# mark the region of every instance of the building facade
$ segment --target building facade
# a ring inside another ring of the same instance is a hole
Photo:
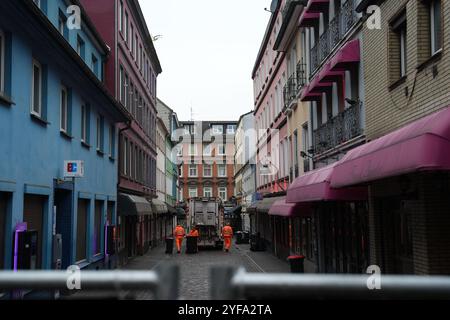
[[[120,136],[119,141],[120,168],[119,175],[119,203],[119,226],[120,250],[122,263],[126,262],[127,258],[145,252],[151,246],[152,232],[155,228],[151,210],[139,213],[132,209],[134,201],[139,201],[143,203],[156,197],[156,173],[157,161],[156,136],[157,118],[156,101],[157,77],[162,71],[153,43],[139,4],[138,0],[102,0],[96,1],[82,0],[83,5],[106,42],[111,49],[110,57],[105,67],[105,78],[108,89],[114,96],[129,112],[132,116],[132,120],[128,123],[119,125]]]
[[[255,202],[256,192],[256,140],[257,134],[255,128],[255,121],[253,112],[250,112],[241,116],[238,122],[235,138],[235,145],[236,149],[235,156],[235,174],[234,178],[235,182],[235,195],[237,203],[240,207],[241,213],[242,230],[246,231],[250,231],[250,219],[246,209]]]
[[[448,194],[449,190],[448,167],[445,152],[449,148],[436,140],[447,139],[448,120],[450,100],[448,94],[450,59],[448,51],[449,44],[450,6],[448,1],[429,1],[363,1],[357,10],[365,14],[368,22],[375,17],[372,10],[367,14],[367,6],[373,4],[380,5],[381,29],[375,31],[363,28],[364,80],[366,87],[366,132],[368,144],[347,155],[337,170],[342,170],[351,164],[357,152],[365,162],[353,167],[357,172],[365,171],[364,180],[369,189],[369,201],[370,263],[379,265],[384,273],[423,274],[448,274],[450,267],[449,237],[447,232],[450,222],[446,213],[449,207]],[[387,167],[378,166],[375,178],[372,167],[377,165],[371,157],[382,155],[381,144],[392,155],[401,156],[396,160],[390,159],[385,152],[382,163]],[[336,178],[336,186],[354,185],[358,176],[354,173],[346,183]],[[431,156],[428,160],[421,159],[424,154]],[[369,156],[369,147],[373,152]]]
[[[81,28],[72,28],[68,22],[70,17],[68,5],[79,5],[78,1],[1,1],[0,6],[0,119],[1,134],[0,145],[2,149],[0,157],[0,269],[19,269],[18,256],[13,255],[14,239],[25,229],[29,232],[36,232],[36,241],[29,244],[36,249],[35,264],[27,267],[34,269],[66,268],[71,265],[77,265],[82,268],[102,268],[111,266],[105,242],[105,226],[116,226],[118,151],[118,131],[115,124],[128,121],[131,117],[126,109],[122,107],[106,89],[103,68],[109,54],[109,49],[81,7]],[[61,235],[62,243],[62,256],[59,262],[53,254],[53,241],[56,234]],[[78,172],[84,168],[84,175],[71,179],[65,172]],[[84,163],[65,164],[76,160]]]
[[[223,202],[229,201],[234,195],[234,139],[237,122],[233,121],[220,121],[222,122],[210,121],[197,122],[191,121],[180,121],[180,125],[183,129],[178,131],[173,140],[178,142],[181,137],[182,141],[175,146],[178,151],[178,161],[181,165],[180,180],[180,187],[182,196],[181,201],[186,201],[191,198],[200,197],[214,197],[222,199]]]

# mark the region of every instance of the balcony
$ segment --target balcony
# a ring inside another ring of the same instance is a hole
[[[357,14],[355,10],[355,0],[347,0],[336,14],[332,21],[331,20],[326,29],[319,38],[317,42],[311,50],[311,73],[314,73],[328,56],[352,28],[358,20]]]
[[[346,109],[342,112],[314,131],[314,151],[316,156],[326,152],[343,144],[363,134],[363,130],[361,127],[361,111],[363,107],[362,101]]]
[[[297,88],[297,76],[295,71],[288,79],[283,91],[284,103],[284,107],[285,109],[289,107],[290,106],[292,102],[296,100],[298,91]]]
[[[306,62],[305,64],[302,58],[297,65],[296,71],[297,81],[297,91],[301,90],[302,87],[306,84],[307,80],[306,67]]]
[[[306,173],[310,171],[310,159],[304,159],[303,161],[303,165],[304,173]]]

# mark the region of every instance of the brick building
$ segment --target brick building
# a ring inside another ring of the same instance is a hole
[[[364,79],[366,86],[366,131],[368,144],[348,153],[337,167],[332,183],[336,188],[365,184],[369,186],[369,209],[370,263],[379,265],[384,273],[448,274],[450,270],[450,219],[447,213],[450,208],[449,193],[449,140],[450,98],[448,91],[450,80],[450,57],[448,52],[450,33],[450,4],[446,1],[377,1],[381,10],[381,30],[363,29]],[[375,1],[363,1],[357,9],[363,12]],[[367,13],[367,18],[374,18]]]
[[[176,142],[180,137],[183,141],[176,146],[179,155],[178,160],[181,166],[180,177],[181,201],[185,201],[194,197],[217,197],[221,199],[225,202],[230,200],[234,195],[234,139],[237,123],[236,121],[205,121],[201,122],[187,121],[179,121],[182,128],[174,137]]]

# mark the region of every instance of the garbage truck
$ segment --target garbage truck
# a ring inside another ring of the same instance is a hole
[[[224,242],[221,236],[221,231],[224,225],[223,208],[220,198],[208,197],[205,198],[191,198],[189,201],[189,216],[188,220],[189,230],[197,227],[199,232],[198,247],[201,248],[213,248],[223,250]]]

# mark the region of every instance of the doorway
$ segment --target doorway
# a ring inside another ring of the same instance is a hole
[[[62,237],[62,268],[65,269],[70,266],[71,262],[71,246],[72,242],[71,240],[72,220],[71,218],[73,210],[73,206],[72,191],[68,190],[60,189],[55,189],[54,196],[54,208],[56,215],[55,226],[55,230],[56,234],[60,234]]]

